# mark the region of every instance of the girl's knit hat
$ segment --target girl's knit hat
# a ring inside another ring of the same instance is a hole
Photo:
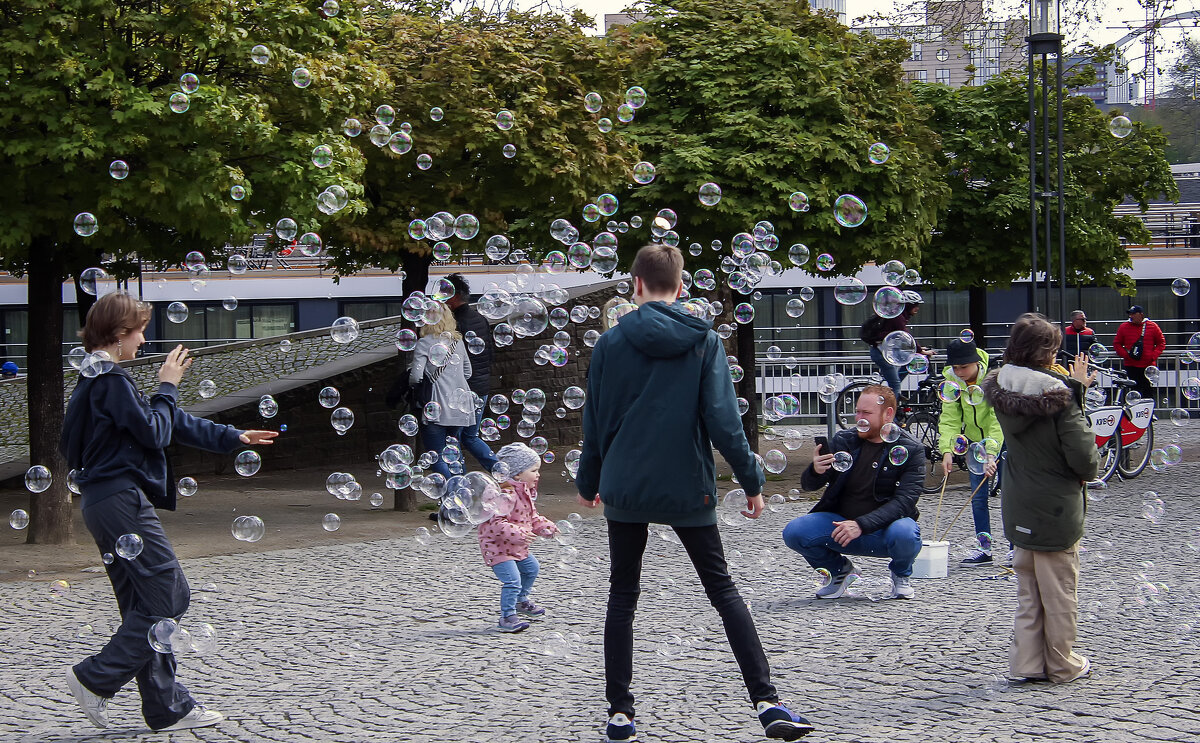
[[[520,474],[537,466],[540,461],[540,457],[534,450],[524,443],[516,442],[504,446],[495,454],[496,458],[508,466],[509,471],[508,476],[513,479]]]

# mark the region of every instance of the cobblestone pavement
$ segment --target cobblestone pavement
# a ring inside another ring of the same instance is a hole
[[[534,547],[544,568],[534,595],[551,613],[524,634],[506,635],[493,631],[499,586],[480,559],[473,536],[420,546],[408,532],[394,539],[185,560],[194,598],[184,624],[213,623],[220,646],[207,655],[181,654],[180,680],[228,718],[216,728],[169,735],[146,731],[132,684],[110,706],[114,727],[102,733],[90,727],[64,688],[64,669],[101,645],[117,618],[109,586],[102,577],[76,580],[67,596],[55,596],[46,580],[0,584],[0,741],[416,741],[600,741],[604,709],[601,648],[607,562],[603,520],[585,513],[573,560],[552,540]],[[864,577],[853,597],[822,603],[812,598],[812,572],[779,541],[781,527],[809,506],[792,502],[760,521],[722,529],[735,576],[753,610],[783,698],[819,726],[810,741],[1057,741],[1105,743],[1196,740],[1200,732],[1198,665],[1200,658],[1200,493],[1195,485],[1200,466],[1186,463],[1113,487],[1090,506],[1082,580],[1079,649],[1093,659],[1093,678],[1063,686],[1011,686],[1004,681],[1016,585],[992,570],[952,567],[947,579],[918,581],[915,601],[878,600],[886,593],[886,562],[863,558]],[[649,549],[638,624],[635,681],[640,731],[644,741],[762,740],[720,627],[678,543],[655,536]],[[1142,493],[1154,487],[1165,506],[1157,524],[1142,517]],[[942,523],[965,501],[966,492],[947,493]],[[970,536],[969,514],[956,524],[950,538],[961,542]],[[926,499],[922,514],[928,534],[937,506]],[[1139,573],[1158,585],[1156,598],[1143,586]]]

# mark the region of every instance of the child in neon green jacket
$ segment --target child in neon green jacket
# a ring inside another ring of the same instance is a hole
[[[979,385],[987,374],[989,357],[973,343],[955,339],[947,347],[947,363],[943,370],[944,377],[958,385],[960,392],[956,401],[943,403],[939,421],[939,449],[943,454],[943,470],[948,475],[951,470],[953,453],[961,453],[972,444],[981,443],[986,451],[986,460],[979,474],[971,470],[969,479],[972,492],[972,514],[979,547],[961,563],[966,566],[987,566],[992,564],[989,502],[989,486],[980,484],[997,473],[999,451],[1003,445],[1003,434],[993,409],[984,399]],[[968,458],[975,456],[977,450],[967,450]]]

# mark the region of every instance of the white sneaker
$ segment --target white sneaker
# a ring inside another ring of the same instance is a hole
[[[897,598],[910,599],[914,597],[915,592],[911,584],[911,578],[907,576],[901,576],[891,573],[892,589],[892,597]]]
[[[68,669],[67,678],[67,685],[82,710],[92,724],[99,728],[107,728],[109,724],[107,712],[107,704],[109,700],[93,693],[82,684],[73,669]]]
[[[185,716],[172,725],[162,729],[159,731],[173,731],[205,727],[215,725],[224,719],[223,715],[213,710],[209,710],[203,704],[196,704],[194,708]]]

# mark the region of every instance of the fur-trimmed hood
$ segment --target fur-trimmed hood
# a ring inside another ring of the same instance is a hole
[[[1024,424],[1013,421],[1013,427],[1018,430],[1033,423],[1036,419],[1056,416],[1076,401],[1076,396],[1067,379],[1051,371],[1012,365],[1007,365],[988,374],[982,385],[986,401],[999,413],[1018,419],[1025,419]]]

